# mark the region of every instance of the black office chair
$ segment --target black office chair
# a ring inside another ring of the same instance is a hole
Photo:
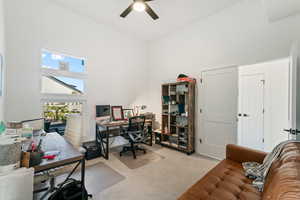
[[[145,121],[145,116],[137,116],[129,118],[129,125],[127,129],[123,129],[123,133],[120,135],[122,136],[127,140],[129,141],[130,145],[131,146],[124,146],[122,151],[120,153],[120,157],[124,153],[131,151],[133,154],[134,159],[136,159],[136,151],[143,151],[145,155],[146,151],[146,149],[139,147],[138,144],[142,143],[146,140]]]

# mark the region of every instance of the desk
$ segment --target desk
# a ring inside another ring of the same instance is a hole
[[[49,133],[45,136],[42,136],[34,139],[43,139],[42,148],[42,150],[46,150],[46,152],[49,148],[55,150],[59,150],[60,154],[53,160],[46,160],[44,159],[40,164],[33,167],[35,171],[35,173],[46,171],[67,165],[78,163],[76,166],[68,176],[67,179],[71,177],[74,172],[78,167],[81,163],[81,184],[83,188],[85,183],[84,181],[85,179],[85,160],[84,156],[68,142],[61,136],[57,133]],[[47,189],[43,189],[34,192],[39,192],[44,191]],[[81,198],[84,199],[84,196]]]
[[[119,128],[121,129],[129,125],[129,121],[116,121],[112,122],[107,122],[103,123],[99,122],[96,122],[96,143],[98,147],[100,150],[102,156],[107,160],[109,159],[109,140],[111,137],[115,137],[110,134],[110,130],[114,128],[114,129]],[[145,125],[147,128],[148,133],[150,137],[150,140],[148,145],[152,146],[152,120],[146,120],[145,123]],[[102,127],[104,131],[100,131],[98,127]]]

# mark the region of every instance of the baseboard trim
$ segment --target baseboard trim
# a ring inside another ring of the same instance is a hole
[[[202,156],[206,157],[220,161],[224,159],[222,159],[218,158],[204,153],[196,153]]]

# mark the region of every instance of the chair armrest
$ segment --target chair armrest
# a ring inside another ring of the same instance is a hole
[[[226,146],[226,159],[241,163],[246,162],[255,162],[262,163],[267,153],[261,151],[255,150],[249,148],[243,147],[236,145],[230,144]]]

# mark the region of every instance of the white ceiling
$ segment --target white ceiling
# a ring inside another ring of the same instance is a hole
[[[125,31],[130,34],[145,40],[153,40],[171,33],[182,28],[187,25],[192,23],[197,20],[199,20],[218,12],[240,1],[241,0],[157,0],[148,3],[161,18],[155,21],[154,21],[145,13],[132,12],[125,19],[118,17],[132,2],[132,0],[56,0],[50,2],[54,2],[60,5],[69,8],[85,16],[92,18],[98,22],[109,26],[120,31]]]
[[[300,11],[300,0],[264,0],[265,8],[266,6],[268,16],[270,21],[275,21],[291,16],[299,13]]]

